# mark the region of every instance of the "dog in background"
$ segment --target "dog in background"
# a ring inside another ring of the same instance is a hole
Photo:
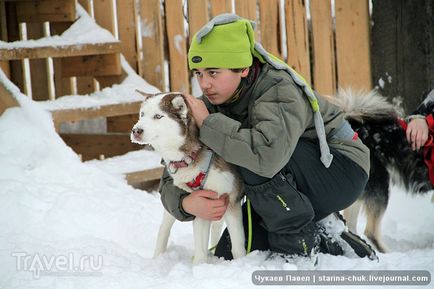
[[[198,130],[184,96],[180,93],[175,92],[155,94],[147,94],[139,92],[147,98],[142,104],[140,111],[140,118],[133,128],[131,134],[131,140],[136,143],[151,145],[162,157],[173,180],[174,185],[188,192],[198,189],[214,190],[219,195],[228,194],[229,204],[223,218],[226,222],[232,243],[232,253],[235,259],[246,255],[244,233],[240,200],[243,192],[242,182],[234,168],[200,142]],[[210,221],[196,217],[193,222],[195,252],[194,263],[201,263],[207,261],[210,226]],[[165,210],[162,223],[158,234],[156,248],[153,256],[157,256],[166,250],[171,228],[175,222],[175,218]]]
[[[424,162],[422,150],[418,151],[413,151],[407,140],[405,131],[400,124],[398,111],[394,105],[374,91],[366,93],[362,92],[354,92],[350,90],[340,90],[335,97],[328,97],[329,101],[335,104],[343,110],[346,118],[363,142],[370,150],[370,158],[371,166],[369,179],[363,195],[354,204],[344,211],[344,215],[350,230],[356,233],[357,219],[362,206],[367,214],[367,222],[364,234],[380,252],[388,252],[381,238],[381,222],[388,205],[391,184],[395,184],[411,194],[423,194],[433,189],[428,177],[428,170]]]

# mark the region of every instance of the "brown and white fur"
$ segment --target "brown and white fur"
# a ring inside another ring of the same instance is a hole
[[[173,180],[174,185],[188,192],[192,192],[191,188],[185,184],[194,179],[200,172],[201,163],[205,161],[207,147],[198,140],[198,130],[184,96],[180,93],[171,92],[152,95],[143,94],[147,97],[140,108],[140,118],[133,128],[131,135],[131,141],[141,144],[149,144],[160,154],[167,165],[173,162],[185,160],[188,166],[179,168],[174,172],[170,173]],[[232,245],[232,253],[235,259],[244,256],[246,252],[240,200],[242,196],[242,183],[234,168],[217,155],[214,154],[203,189],[217,192],[219,196],[225,193],[229,195],[229,204],[223,218],[227,225]],[[194,263],[206,262],[208,254],[208,247],[210,228],[210,221],[196,217],[193,222],[194,241],[195,249]],[[174,217],[165,210],[162,223],[159,231],[154,256],[157,256],[166,250],[171,228],[175,221]],[[190,156],[195,156],[194,161]]]

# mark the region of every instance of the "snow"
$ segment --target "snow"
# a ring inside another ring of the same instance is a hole
[[[295,270],[304,268],[302,264],[291,264],[278,260],[266,260],[267,254],[263,252],[254,252],[243,258],[231,262],[211,258],[208,264],[192,266],[193,243],[191,223],[176,223],[169,243],[168,252],[155,260],[151,258],[163,209],[157,192],[146,192],[129,187],[117,171],[93,162],[81,163],[78,158],[56,133],[49,113],[23,95],[12,84],[7,83],[9,90],[13,91],[21,107],[9,108],[0,118],[0,228],[0,288],[211,288],[254,288],[250,275],[257,270]],[[379,263],[363,259],[358,259],[320,254],[318,270],[411,270],[420,269],[434,272],[434,233],[431,226],[434,222],[433,205],[430,201],[431,195],[413,197],[394,189],[384,221],[384,235],[392,253],[379,255]],[[146,163],[146,155],[149,151],[129,153],[118,166],[130,167],[134,161]],[[85,257],[92,262],[78,271],[68,269],[71,263],[76,264]],[[159,157],[149,157],[150,164],[155,164]]]
[[[15,97],[21,106],[7,109],[0,118],[0,288],[142,288],[165,289],[203,288],[210,289],[233,288],[258,288],[252,282],[252,273],[257,270],[298,270],[307,268],[303,261],[292,264],[278,259],[268,260],[266,252],[253,252],[245,257],[232,261],[226,261],[212,257],[207,264],[192,266],[193,236],[191,222],[175,223],[166,253],[155,259],[151,259],[163,210],[158,192],[147,192],[133,188],[126,183],[122,173],[159,166],[159,157],[152,152],[143,150],[101,162],[97,161],[81,162],[77,156],[63,141],[55,131],[49,110],[82,107],[92,107],[119,102],[141,100],[135,89],[151,92],[158,91],[135,74],[122,59],[122,65],[128,76],[123,83],[85,97],[81,96],[66,96],[52,102],[34,102],[21,93],[0,70],[0,80]],[[422,196],[412,197],[395,188],[392,193],[389,207],[385,215],[383,226],[384,240],[393,252],[379,255],[379,262],[341,256],[320,255],[317,270],[427,270],[434,274],[434,210],[431,201],[432,193]],[[59,38],[53,37],[42,40],[8,44],[0,42],[0,48],[9,47],[66,44],[68,37],[76,41],[104,42],[112,40],[100,29],[93,34],[92,23],[79,9],[81,17],[74,25],[82,26]],[[363,228],[365,221],[359,223],[359,231]]]

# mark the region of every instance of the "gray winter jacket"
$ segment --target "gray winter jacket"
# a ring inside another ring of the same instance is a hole
[[[280,171],[288,162],[294,150],[299,138],[317,139],[317,134],[315,130],[312,108],[307,98],[288,73],[274,68],[266,63],[261,65],[258,75],[249,75],[239,100],[233,103],[214,106],[204,99],[211,114],[204,121],[200,131],[200,140],[228,162],[248,169],[256,174],[270,178]],[[347,123],[343,118],[343,113],[335,106],[324,100],[321,96],[317,95],[329,146],[338,150],[360,166],[369,175],[369,149],[346,127]],[[182,210],[181,201],[188,193],[176,187],[166,170],[161,180],[160,190],[162,202],[166,209],[179,220],[186,221],[195,218]]]

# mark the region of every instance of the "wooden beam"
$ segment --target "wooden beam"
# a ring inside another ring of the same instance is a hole
[[[83,56],[67,57],[61,58],[62,64],[62,77],[81,76],[102,76],[121,75],[122,71],[120,59],[120,54],[114,54],[92,55],[87,56]]]
[[[102,154],[106,158],[124,154],[131,151],[143,149],[144,148],[140,145],[132,143],[130,139],[129,133],[124,134],[60,134],[65,143],[75,151],[76,153],[81,155],[83,161],[99,158]]]
[[[126,103],[107,105],[103,105],[98,108],[93,107],[89,108],[65,109],[55,110],[51,111],[53,119],[55,123],[59,123],[69,121],[75,121],[94,118],[100,117],[115,116],[130,114],[136,114],[139,112],[142,101],[138,101],[134,102]]]
[[[69,57],[76,56],[95,55],[106,54],[121,53],[121,46],[120,42],[110,42],[108,43],[81,44],[53,46],[35,47],[11,48],[13,49],[3,48],[0,49],[0,59],[5,60],[16,60],[28,58],[31,59],[43,58],[54,57],[52,58],[61,57]]]
[[[12,107],[19,106],[19,105],[16,99],[12,96],[11,92],[7,89],[4,83],[0,82],[0,117],[6,109]]]
[[[137,172],[133,172],[129,173],[126,174],[127,183],[131,185],[133,184],[137,184],[142,182],[146,182],[160,179],[163,173],[164,168],[162,167],[157,167],[159,168],[150,169]]]
[[[17,2],[17,16],[18,22],[43,22],[47,21],[52,22],[58,22],[73,21],[77,18],[76,11],[76,0],[65,0],[61,1],[55,0],[39,0],[37,1]]]

